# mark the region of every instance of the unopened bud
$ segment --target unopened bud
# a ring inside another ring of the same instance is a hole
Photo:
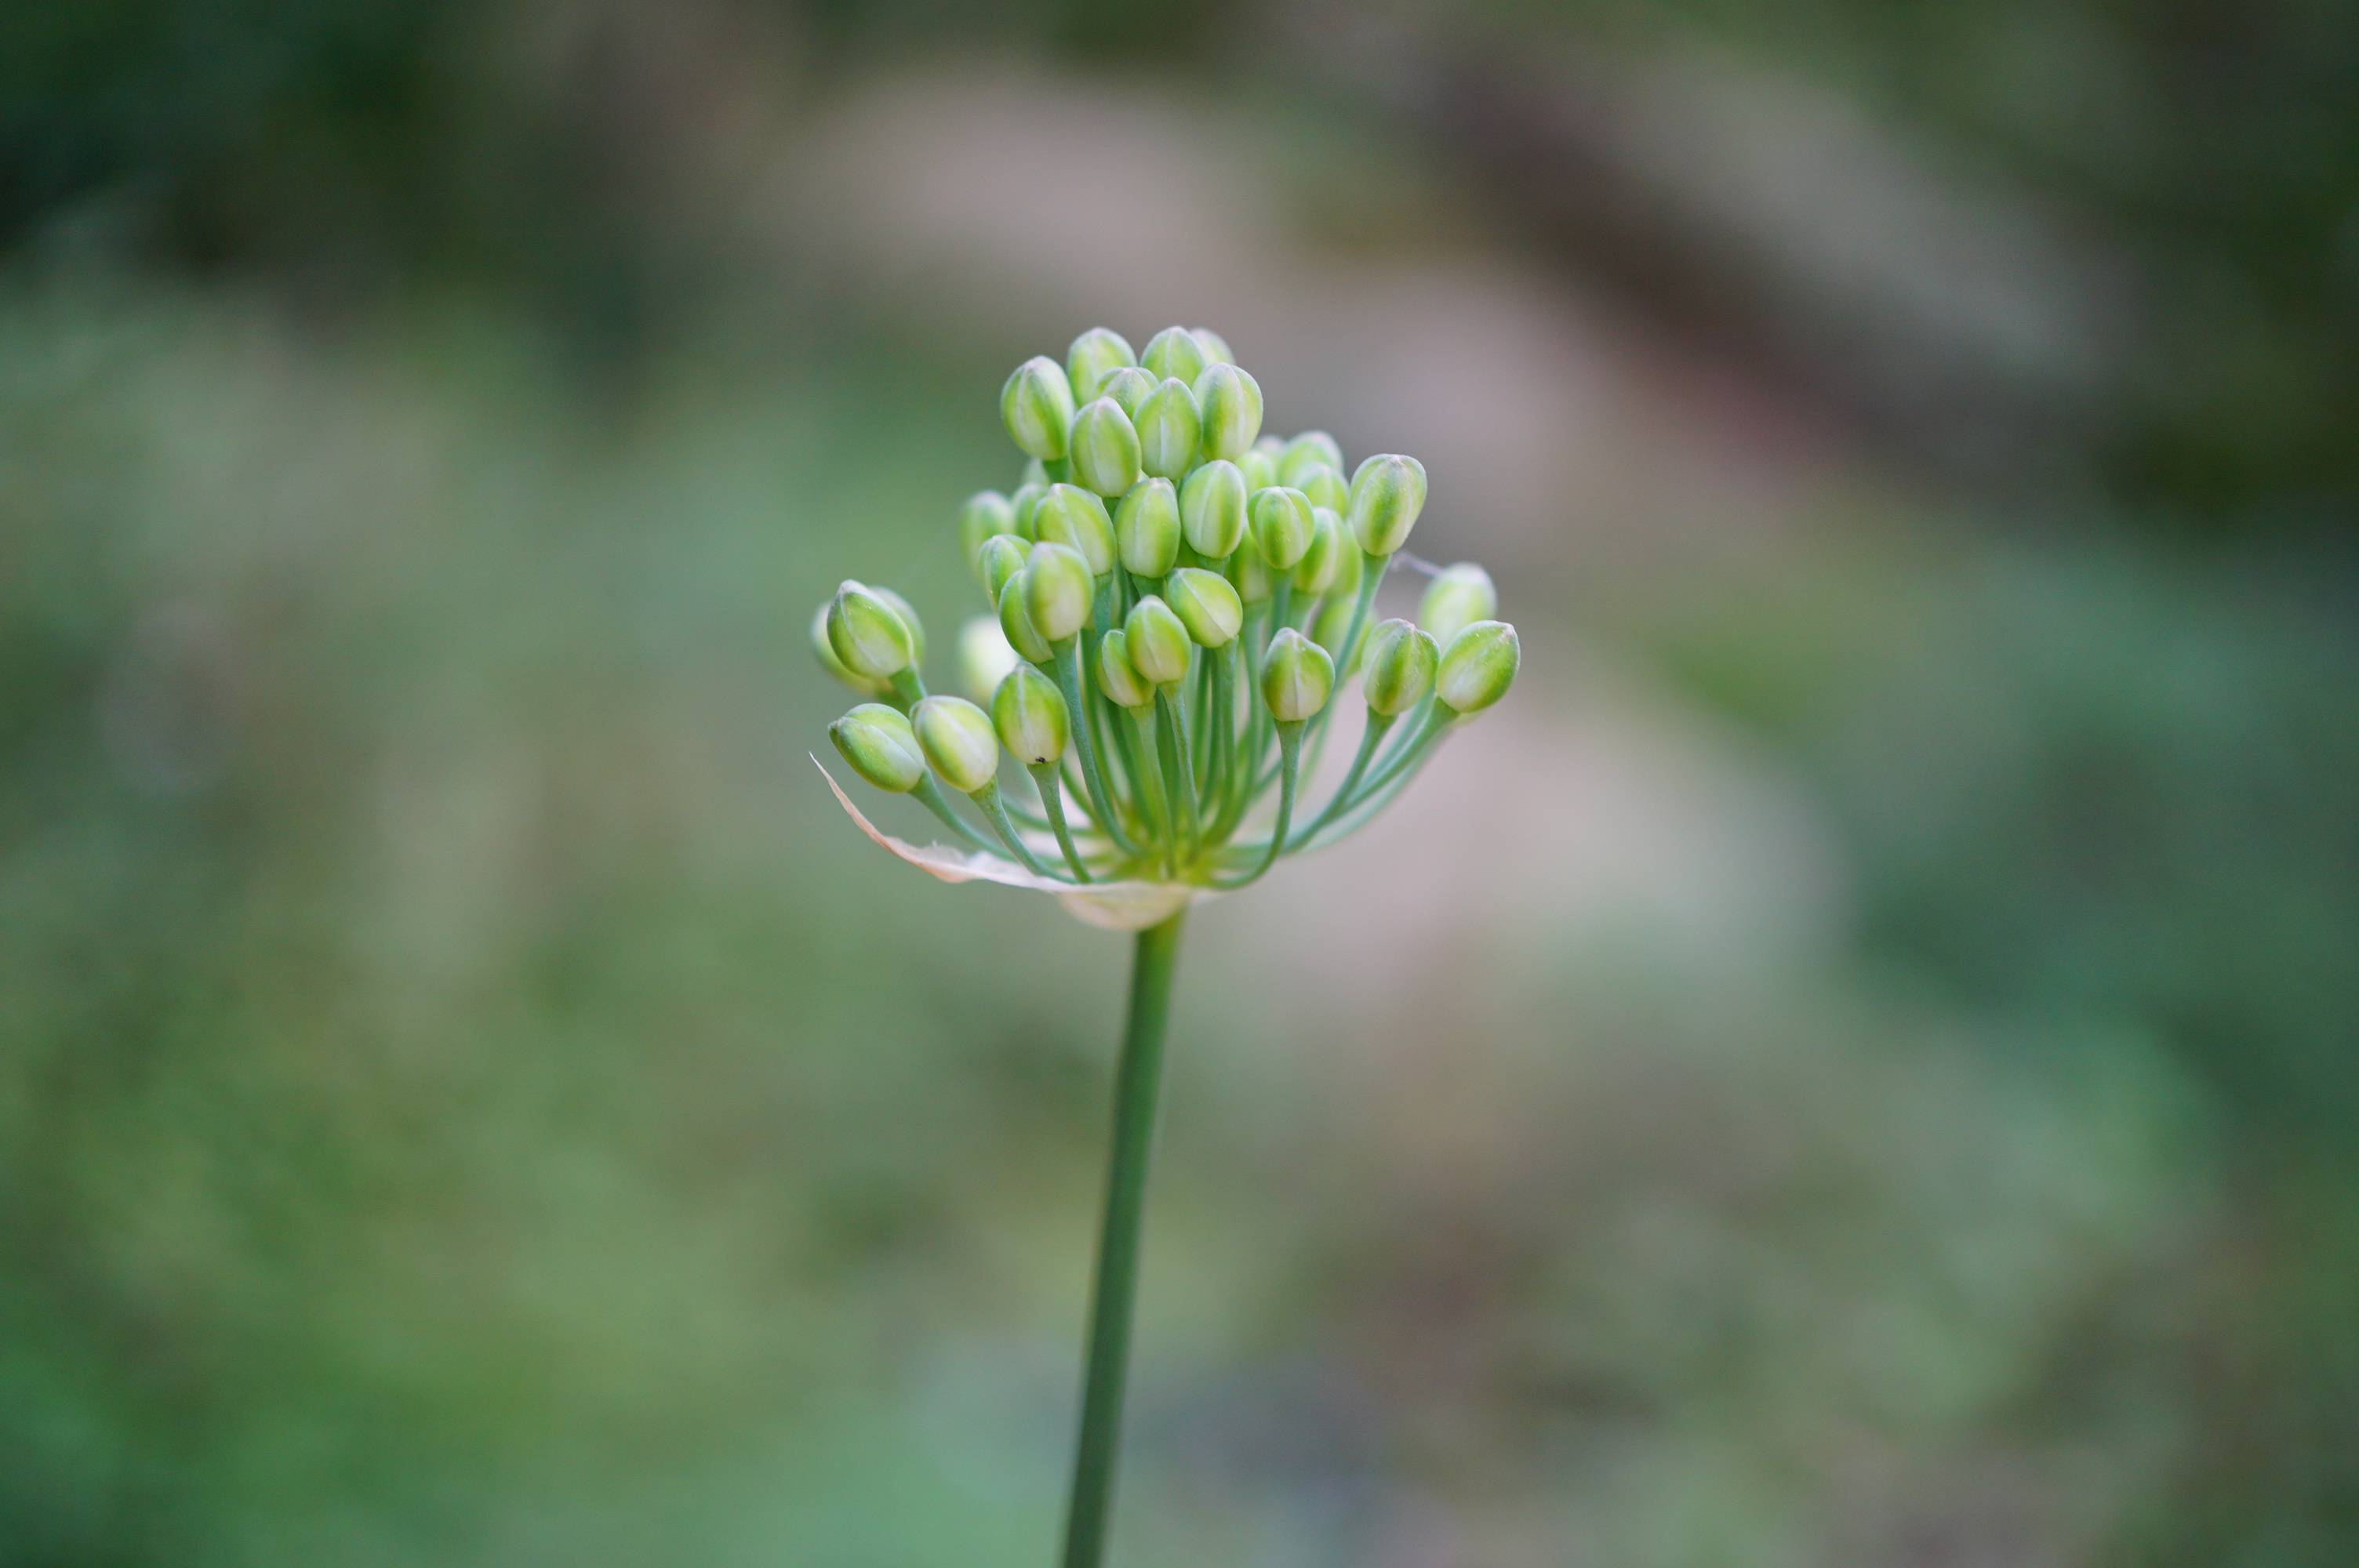
[[[909,634],[912,665],[921,665],[927,649],[926,636],[922,623],[911,603],[896,590],[880,586],[871,588],[870,591],[882,600],[899,615]]]
[[[1180,503],[1171,481],[1160,477],[1143,480],[1117,503],[1114,519],[1119,558],[1125,568],[1136,576],[1151,579],[1163,577],[1176,565],[1181,536]]]
[[[968,498],[961,506],[958,520],[958,532],[963,557],[973,568],[985,541],[990,537],[1016,533],[1014,506],[1007,497],[995,491],[984,490]]]
[[[1011,495],[1011,511],[1014,533],[1027,543],[1037,538],[1037,510],[1049,487],[1045,481],[1027,481]]]
[[[1139,406],[1136,419],[1143,470],[1148,474],[1174,480],[1184,477],[1195,462],[1201,431],[1197,404],[1189,385],[1176,379],[1166,380]]]
[[[991,717],[998,741],[1011,755],[1027,766],[1056,762],[1063,756],[1070,741],[1070,711],[1058,685],[1030,665],[1017,665],[1004,677],[991,699]]]
[[[1292,589],[1299,595],[1316,595],[1327,592],[1336,580],[1343,553],[1344,536],[1340,519],[1332,510],[1322,506],[1313,506],[1313,530],[1309,546],[1292,571]]]
[[[1292,628],[1283,628],[1272,641],[1264,660],[1261,692],[1273,718],[1281,723],[1301,722],[1314,716],[1325,706],[1332,691],[1335,676],[1333,661],[1324,650]]]
[[[976,575],[995,605],[1000,589],[1009,579],[1020,571],[1027,559],[1030,546],[1019,536],[1011,534],[995,535],[985,541],[976,562]]]
[[[1247,529],[1247,489],[1245,475],[1235,463],[1216,458],[1190,473],[1180,490],[1180,503],[1183,532],[1188,545],[1207,560],[1222,560],[1234,553]]]
[[[1434,684],[1440,654],[1434,638],[1405,619],[1394,618],[1380,622],[1368,633],[1361,663],[1366,702],[1373,712],[1395,718],[1422,703]]]
[[[1134,710],[1149,706],[1155,699],[1155,687],[1139,673],[1128,656],[1126,633],[1115,627],[1098,642],[1097,688],[1116,706]]]
[[[1290,572],[1309,548],[1315,522],[1310,502],[1300,492],[1283,487],[1269,487],[1254,493],[1248,510],[1255,541],[1262,558],[1275,574]]]
[[[1446,646],[1466,625],[1495,616],[1499,602],[1494,582],[1483,567],[1472,562],[1452,565],[1435,576],[1422,598],[1418,613],[1419,622],[1438,642]]]
[[[1074,402],[1082,406],[1103,395],[1102,383],[1115,372],[1136,364],[1136,355],[1128,341],[1109,329],[1093,328],[1076,337],[1069,348],[1065,366]]]
[[[1159,383],[1153,373],[1140,367],[1133,366],[1114,372],[1101,384],[1098,395],[1111,398],[1135,421],[1146,400],[1158,389]]]
[[[1129,660],[1141,676],[1157,686],[1169,686],[1186,677],[1192,649],[1190,632],[1164,599],[1149,594],[1134,605],[1125,623]]]
[[[1363,550],[1372,557],[1388,557],[1405,544],[1426,502],[1427,478],[1423,465],[1412,457],[1386,453],[1366,459],[1354,472],[1349,489],[1348,520]]]
[[[871,697],[884,696],[889,688],[886,681],[858,675],[847,666],[833,649],[828,629],[832,611],[832,600],[818,606],[810,625],[810,636],[814,654],[823,669],[854,691]]]
[[[1247,479],[1249,490],[1256,491],[1278,484],[1277,460],[1283,449],[1283,442],[1273,435],[1261,438],[1235,460]]]
[[[1081,553],[1068,546],[1045,540],[1034,548],[1020,579],[1024,586],[1025,604],[1034,628],[1053,646],[1076,634],[1091,620],[1095,587],[1093,577]]]
[[[1294,479],[1283,481],[1301,491],[1315,507],[1325,507],[1341,514],[1348,508],[1348,488],[1341,473],[1333,468],[1321,463],[1297,465]]]
[[[960,697],[933,695],[917,703],[909,719],[926,761],[944,782],[959,793],[973,795],[995,780],[999,752],[991,719],[979,706]]]
[[[842,584],[828,611],[827,630],[830,645],[842,664],[854,674],[875,680],[885,680],[908,667],[915,660],[915,639],[899,614],[886,600],[858,582],[848,579]]]
[[[1313,466],[1322,466],[1341,472],[1344,465],[1341,447],[1328,432],[1313,430],[1298,435],[1285,444],[1277,458],[1280,483],[1298,488],[1305,488],[1302,481]]]
[[[867,783],[888,793],[904,794],[915,789],[924,776],[925,758],[909,719],[894,708],[879,703],[864,703],[854,708],[830,726],[829,736],[847,764]]]
[[[1112,520],[1100,496],[1078,485],[1062,483],[1050,486],[1034,512],[1035,532],[1039,542],[1061,544],[1080,553],[1093,575],[1111,571],[1116,558],[1116,541]]]
[[[1244,608],[1235,589],[1220,574],[1200,568],[1181,568],[1169,575],[1163,597],[1185,627],[1191,640],[1201,646],[1216,649],[1225,645],[1237,635],[1244,620]]]
[[[1020,665],[1020,658],[995,616],[975,616],[962,622],[958,642],[958,662],[962,685],[978,701],[987,701],[1009,671]]]
[[[1441,703],[1461,715],[1481,711],[1506,696],[1520,666],[1519,641],[1514,628],[1506,622],[1485,620],[1470,624],[1459,632],[1440,655],[1435,683],[1436,695]]]
[[[1208,360],[1201,344],[1186,329],[1175,326],[1158,332],[1149,341],[1141,355],[1141,365],[1159,379],[1176,378],[1191,384],[1207,365]]]
[[[1209,329],[1198,327],[1190,330],[1209,362],[1214,363],[1235,363],[1234,356],[1229,345],[1223,337]]]
[[[1002,420],[1017,447],[1034,458],[1052,461],[1066,455],[1068,431],[1073,417],[1074,405],[1071,384],[1063,367],[1045,356],[1037,356],[1017,368],[1004,385],[1001,400]]]
[[[1044,665],[1053,658],[1053,649],[1033,623],[1027,603],[1025,575],[1019,571],[1003,585],[998,602],[998,618],[1002,632],[1020,657],[1035,665]]]
[[[1139,438],[1128,416],[1112,398],[1101,397],[1083,406],[1074,417],[1069,443],[1069,454],[1075,478],[1102,497],[1114,497],[1125,492],[1140,478],[1141,447]]]
[[[1202,369],[1192,380],[1192,387],[1201,423],[1201,453],[1206,459],[1222,458],[1234,460],[1252,449],[1263,417],[1263,395],[1256,378],[1237,365],[1223,363]]]

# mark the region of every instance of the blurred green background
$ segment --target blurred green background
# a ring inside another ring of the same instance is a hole
[[[1214,325],[1263,381],[1271,426],[1422,456],[1434,485],[1416,550],[1489,564],[1528,650],[1523,683],[1373,832],[1191,922],[1155,1191],[1117,1560],[1154,1565],[2321,1564],[2359,1559],[2359,11],[2341,2],[1274,6],[490,0],[76,0],[0,15],[0,1564],[1035,1565],[1049,1560],[1063,1482],[1125,946],[1020,894],[934,885],[858,838],[803,758],[842,704],[803,646],[810,607],[846,574],[902,588],[947,646],[974,597],[950,543],[956,500],[1014,477],[995,398],[1007,367],[1091,326]]]

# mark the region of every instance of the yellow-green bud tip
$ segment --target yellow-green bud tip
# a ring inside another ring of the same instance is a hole
[[[973,794],[995,783],[998,759],[998,744],[990,718],[975,704],[957,696],[933,696],[918,702],[909,719],[926,761],[947,785],[962,794]]]
[[[1201,646],[1216,649],[1225,645],[1236,636],[1244,622],[1243,604],[1235,589],[1220,574],[1201,568],[1182,568],[1169,575],[1164,598],[1195,643]]]
[[[1140,354],[1140,364],[1158,379],[1176,378],[1191,385],[1210,362],[1202,346],[1186,328],[1173,326],[1156,333]]]
[[[1367,705],[1375,713],[1395,718],[1420,705],[1433,687],[1440,653],[1434,637],[1402,618],[1381,622],[1367,633],[1362,658],[1362,671]]]
[[[1098,643],[1097,675],[1098,688],[1108,700],[1125,709],[1141,709],[1153,702],[1156,689],[1138,671],[1128,656],[1126,633],[1122,628],[1111,629]]]
[[[1409,536],[1427,498],[1427,477],[1423,465],[1412,457],[1384,453],[1365,460],[1353,473],[1349,488],[1347,518],[1362,548],[1370,556],[1384,557],[1396,553]]]
[[[1446,646],[1466,626],[1495,616],[1499,600],[1492,579],[1481,566],[1473,563],[1456,563],[1439,573],[1426,589],[1418,611],[1418,622],[1440,643]]]
[[[840,662],[853,674],[874,680],[886,680],[915,663],[917,644],[912,630],[886,597],[849,579],[842,584],[828,611],[827,632],[830,645]]]
[[[1520,668],[1519,637],[1510,624],[1497,621],[1479,621],[1460,631],[1440,655],[1434,686],[1438,700],[1462,716],[1478,712],[1495,703],[1506,695]]]
[[[1203,458],[1238,460],[1252,449],[1263,417],[1263,395],[1255,378],[1235,364],[1221,363],[1203,368],[1192,380],[1192,395],[1199,411],[1201,430],[1201,449]]]
[[[1121,406],[1111,397],[1099,397],[1082,407],[1074,416],[1069,441],[1069,455],[1076,479],[1102,497],[1120,496],[1137,481],[1141,472],[1141,446],[1138,433]]]
[[[1084,404],[1103,394],[1103,382],[1120,370],[1136,365],[1136,356],[1129,342],[1114,331],[1102,327],[1090,329],[1075,338],[1069,348],[1066,362],[1068,380],[1075,404]]]
[[[1246,533],[1248,492],[1244,472],[1232,461],[1217,459],[1208,461],[1189,475],[1180,489],[1180,501],[1183,535],[1189,546],[1208,560],[1223,560],[1234,552]]]
[[[1079,633],[1091,618],[1095,585],[1088,564],[1076,549],[1051,541],[1036,546],[1019,579],[1023,585],[1024,601],[1032,627],[1050,644],[1060,643]]]
[[[1266,654],[1262,676],[1262,693],[1272,717],[1280,723],[1300,722],[1316,715],[1327,703],[1334,687],[1334,663],[1325,650],[1293,628],[1285,628],[1273,639]]]
[[[847,764],[867,783],[888,793],[904,794],[915,789],[924,775],[925,758],[909,719],[895,709],[877,702],[859,705],[829,726],[830,738]]]
[[[1070,713],[1063,697],[1055,683],[1029,665],[1017,665],[1004,676],[991,700],[991,718],[999,742],[1020,762],[1029,766],[1056,762],[1063,756],[1070,741]]]
[[[1116,507],[1114,519],[1119,557],[1125,569],[1141,578],[1159,579],[1175,567],[1182,535],[1180,503],[1171,481],[1156,476],[1142,481],[1126,494]]]
[[[1150,594],[1135,604],[1125,621],[1126,650],[1131,664],[1147,681],[1158,686],[1169,686],[1185,678],[1192,651],[1190,631],[1165,600]]]
[[[1038,541],[1064,545],[1080,553],[1093,576],[1110,571],[1116,558],[1116,540],[1113,522],[1101,497],[1080,485],[1062,483],[1050,486],[1034,511],[1034,524]]]
[[[1269,487],[1254,493],[1248,509],[1255,540],[1262,559],[1276,573],[1290,572],[1309,549],[1316,524],[1310,502],[1300,492],[1284,487]]]
[[[1188,384],[1175,378],[1163,381],[1136,409],[1136,424],[1140,449],[1140,462],[1145,473],[1176,481],[1185,476],[1195,464],[1201,430],[1198,404]]]
[[[1045,356],[1038,356],[1019,366],[1004,385],[1000,402],[1003,422],[1017,447],[1030,456],[1049,462],[1066,456],[1068,431],[1075,413],[1072,389],[1064,368]]]

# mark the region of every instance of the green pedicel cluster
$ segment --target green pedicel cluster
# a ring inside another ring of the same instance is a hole
[[[1407,784],[1451,728],[1500,700],[1518,670],[1519,644],[1481,567],[1455,565],[1433,578],[1415,623],[1401,618],[1366,624],[1379,585],[1426,503],[1427,474],[1413,457],[1369,456],[1345,477],[1343,453],[1329,435],[1263,436],[1261,389],[1212,331],[1169,327],[1140,351],[1105,328],[1082,333],[1061,364],[1043,355],[1017,367],[1000,395],[1003,423],[1029,460],[1013,495],[985,490],[958,514],[959,546],[995,612],[962,628],[959,659],[975,699],[927,694],[919,676],[925,636],[912,607],[892,591],[847,580],[812,624],[821,663],[867,698],[830,728],[846,763],[879,790],[914,795],[972,848],[1010,855],[1038,877],[1075,885],[1136,879],[1230,890],[1254,881],[1282,856],[1331,844],[1365,824]],[[1315,767],[1339,686],[1359,673],[1368,717],[1357,752],[1332,798],[1312,814],[1299,809],[1307,744]],[[1018,797],[1000,788],[1003,755],[1013,755],[1032,783]],[[1264,837],[1239,837],[1273,787],[1277,806]],[[944,788],[972,801],[991,837],[955,810]]]

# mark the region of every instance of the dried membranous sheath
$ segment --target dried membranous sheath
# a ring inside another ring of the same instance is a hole
[[[1052,893],[1086,923],[1136,932],[1131,1000],[1116,1078],[1113,1149],[1092,1301],[1082,1414],[1061,1559],[1065,1568],[1098,1568],[1103,1558],[1138,1270],[1147,1155],[1180,924],[1193,900],[1249,886],[1288,858],[1348,838],[1402,792],[1451,731],[1500,701],[1516,676],[1521,650],[1486,572],[1468,563],[1435,575],[1414,619],[1373,619],[1377,595],[1426,505],[1429,477],[1414,457],[1378,453],[1353,465],[1327,433],[1264,434],[1262,389],[1215,332],[1169,327],[1138,350],[1105,328],[1081,333],[1063,358],[1028,359],[1002,386],[1001,419],[1026,460],[1012,489],[978,491],[956,509],[953,535],[982,598],[955,641],[961,694],[929,692],[921,673],[928,643],[915,609],[890,589],[846,580],[811,622],[817,659],[861,699],[829,730],[842,762],[875,790],[908,796],[936,817],[952,842],[916,847],[876,829],[829,776],[838,798],[874,841],[948,882],[984,881]],[[1305,798],[1337,709],[1355,684],[1366,714],[1353,757],[1323,800]]]
[[[1327,433],[1265,434],[1261,388],[1216,333],[1174,326],[1139,350],[1103,327],[1077,336],[1062,361],[1041,354],[1016,369],[1001,390],[1001,418],[1025,461],[1009,491],[981,490],[957,507],[952,535],[984,600],[957,637],[961,697],[929,696],[921,670],[925,634],[913,608],[888,589],[847,580],[813,622],[819,661],[864,700],[832,730],[845,763],[873,786],[916,799],[942,821],[972,874],[1050,892],[1098,924],[1144,924],[1201,895],[1243,886],[1289,856],[1332,844],[1374,819],[1456,727],[1497,701],[1516,676],[1520,647],[1480,566],[1454,565],[1431,579],[1414,620],[1375,620],[1375,598],[1427,503],[1428,474],[1413,456],[1376,453],[1352,466]],[[1301,799],[1335,713],[1355,684],[1367,718],[1351,765],[1324,800]],[[882,713],[902,717],[910,735],[891,730]]]

